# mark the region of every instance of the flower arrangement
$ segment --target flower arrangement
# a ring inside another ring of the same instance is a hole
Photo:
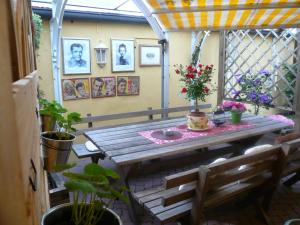
[[[199,112],[198,105],[198,100],[204,101],[205,103],[205,98],[209,95],[214,91],[211,87],[212,87],[212,83],[213,65],[205,65],[199,64],[198,66],[194,66],[191,64],[187,66],[183,66],[182,64],[178,65],[175,65],[176,69],[175,70],[176,74],[180,75],[180,81],[182,81],[184,85],[183,86],[181,90],[181,94],[186,94],[186,99],[191,100],[195,100],[196,112]]]
[[[224,101],[223,105],[222,103],[222,108],[226,111],[236,112],[238,113],[242,113],[246,111],[247,109],[245,105],[246,104],[240,103],[242,102],[228,101]]]
[[[236,75],[238,86],[238,90],[234,90],[233,94],[235,95],[232,97],[238,101],[246,101],[255,106],[255,114],[257,115],[259,112],[261,106],[266,108],[270,107],[273,100],[273,96],[269,93],[269,89],[272,85],[272,79],[270,78],[271,74],[268,70],[262,70],[257,73],[258,74],[252,73],[250,69],[245,75]]]

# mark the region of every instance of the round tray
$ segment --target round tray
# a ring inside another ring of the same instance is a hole
[[[165,135],[162,130],[157,130],[159,131],[155,131],[151,133],[151,136],[154,138],[162,140],[176,140],[181,138],[182,137],[182,133],[181,133],[177,131],[171,131],[174,133],[171,135]]]

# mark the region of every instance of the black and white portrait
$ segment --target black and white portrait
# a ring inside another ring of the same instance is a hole
[[[91,73],[90,52],[90,40],[88,39],[81,39],[63,38],[63,58],[64,74],[89,74]]]
[[[134,71],[134,60],[135,62],[134,53],[134,40],[127,40],[113,39],[111,40],[112,50],[112,72],[123,72]]]

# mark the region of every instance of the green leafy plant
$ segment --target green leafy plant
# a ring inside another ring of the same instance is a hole
[[[297,74],[297,68],[298,64],[296,63],[294,64],[290,64],[292,65],[287,64],[283,64],[283,66],[282,67],[285,74],[284,76],[286,80],[290,85],[290,87],[287,84],[284,91],[286,95],[292,104],[293,104],[294,100],[294,91],[291,89],[294,88],[295,88],[296,84],[295,79],[296,81],[296,77],[295,74]],[[290,88],[291,86],[292,88]]]
[[[42,20],[40,15],[33,13],[32,14],[32,19],[34,27],[34,44],[36,49],[39,49],[40,43],[40,41],[41,33],[43,29],[43,25]]]
[[[102,167],[99,165],[94,163],[90,163],[85,166],[82,173],[75,173],[69,170],[77,164],[72,164],[56,165],[56,171],[68,170],[62,174],[69,179],[64,185],[68,190],[73,193],[72,222],[76,225],[95,225],[100,221],[103,216],[105,212],[105,208],[111,205],[113,201],[118,199],[123,201],[127,203],[129,199],[123,194],[126,188],[122,186],[118,186],[118,188],[114,188],[111,184],[111,181],[114,180],[119,179],[119,175],[114,171],[110,169]]]
[[[57,127],[57,131],[55,134],[56,138],[54,139],[63,140],[67,140],[70,138],[68,133],[75,131],[77,130],[72,126],[74,122],[78,122],[81,121],[81,117],[79,113],[75,112],[72,112],[67,114],[67,109],[65,108],[60,104],[54,100],[55,101],[49,101],[46,99],[39,99],[40,108],[39,113],[40,111],[40,115],[46,115],[51,117],[54,122],[58,125]]]
[[[234,89],[233,93],[233,98],[238,101],[248,102],[254,106],[254,111],[255,115],[258,115],[261,107],[263,107],[267,109],[272,106],[273,97],[270,93],[270,88],[273,84],[271,74],[268,70],[265,69],[258,72],[254,72],[249,70],[244,74],[239,74],[235,75],[237,84],[238,84]]]

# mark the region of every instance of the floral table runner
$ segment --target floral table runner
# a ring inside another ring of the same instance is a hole
[[[193,138],[207,136],[212,136],[223,132],[239,130],[245,128],[251,128],[255,126],[255,125],[248,122],[243,122],[239,124],[233,124],[229,123],[225,124],[219,127],[215,127],[212,123],[210,126],[208,130],[202,131],[194,131],[188,130],[186,125],[181,125],[174,127],[168,128],[169,131],[174,131],[179,132],[183,135],[181,137],[175,140],[165,140],[154,138],[152,135],[153,132],[160,131],[158,130],[152,130],[139,132],[140,135],[150,140],[156,144],[164,144],[171,143]]]

